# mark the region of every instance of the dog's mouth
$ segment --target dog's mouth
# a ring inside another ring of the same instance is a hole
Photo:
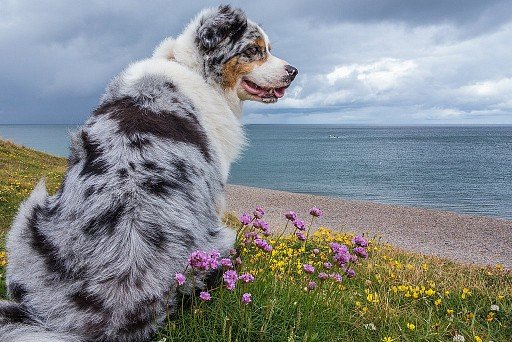
[[[256,96],[264,102],[276,102],[280,98],[281,98],[285,95],[285,91],[289,85],[281,87],[273,88],[267,88],[260,86],[250,80],[243,78],[241,84],[245,91],[252,95]]]

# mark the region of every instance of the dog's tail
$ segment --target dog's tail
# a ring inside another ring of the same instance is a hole
[[[76,342],[81,340],[76,336],[62,333],[52,332],[45,329],[41,322],[39,322],[25,309],[23,305],[15,302],[4,301],[0,301],[0,341],[11,342]]]

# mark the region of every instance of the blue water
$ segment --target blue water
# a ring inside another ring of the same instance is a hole
[[[313,125],[248,125],[246,129],[251,144],[241,159],[234,164],[230,178],[231,183],[296,192],[325,195],[395,204],[442,209],[468,214],[484,215],[512,219],[512,126],[410,127],[368,127]],[[75,126],[0,126],[0,136],[28,146],[57,155],[66,156],[68,147],[67,132]]]

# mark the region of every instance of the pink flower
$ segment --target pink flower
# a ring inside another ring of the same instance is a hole
[[[296,233],[297,238],[301,241],[305,241],[306,239],[306,238],[302,232],[299,231],[297,232]]]
[[[197,250],[199,251],[193,251],[190,255],[188,261],[191,267],[200,270],[207,270],[210,266],[210,258],[208,254],[206,252]]]
[[[331,278],[336,281],[340,283],[342,282],[342,276],[338,273],[332,273],[328,276]]]
[[[231,291],[232,290],[235,288],[238,277],[237,272],[234,270],[226,270],[223,275],[223,279],[226,285],[226,288]]]
[[[176,273],[175,275],[175,279],[178,284],[179,285],[183,285],[185,283],[186,279],[186,277],[181,273]]]
[[[240,222],[244,225],[248,225],[251,221],[252,220],[248,213],[243,213],[241,217],[240,218]]]
[[[315,217],[321,217],[323,214],[322,210],[316,207],[314,207],[310,209],[310,215],[311,215]]]
[[[252,274],[245,272],[237,278],[245,283],[250,283],[254,282],[254,277]]]
[[[202,293],[201,291],[199,296],[202,301],[210,301],[211,297],[210,293],[208,292],[203,291]]]
[[[290,211],[286,213],[285,216],[288,220],[293,221],[297,219],[297,215],[294,211]]]
[[[252,297],[250,293],[244,293],[242,296],[242,303],[246,305],[250,303],[252,300],[251,296]]]
[[[313,266],[309,264],[304,264],[303,267],[304,271],[307,273],[311,274],[315,272],[315,270]]]
[[[364,259],[368,257],[368,254],[365,248],[361,246],[357,246],[359,247],[354,248],[354,250],[353,250],[355,254]]]
[[[324,272],[320,272],[318,275],[318,278],[322,280],[325,280],[329,278],[329,275],[328,274]]]
[[[316,255],[321,251],[317,248],[313,249],[312,252]]]
[[[309,281],[308,286],[307,285],[308,290],[312,291],[312,290],[316,289],[317,285],[317,283],[313,281]]]
[[[220,264],[224,267],[229,268],[233,268],[233,265],[231,259],[227,258],[223,258],[222,260],[221,258]]]
[[[356,275],[355,271],[353,269],[349,269],[345,272],[347,276],[347,277],[352,278]]]
[[[218,267],[218,258],[220,257],[220,253],[217,251],[213,250],[210,254],[209,259],[209,267],[212,269],[217,269]]]
[[[237,257],[235,260],[235,264],[237,265],[241,265],[242,263],[241,257]]]
[[[332,267],[332,264],[329,262],[324,262],[323,264],[324,268],[329,269],[333,268]]]
[[[360,236],[355,236],[353,240],[351,241],[355,244],[362,247],[366,247],[368,246],[368,242],[364,237]]]
[[[304,231],[306,228],[305,224],[303,220],[301,220],[297,219],[293,221],[294,226],[299,230]]]
[[[260,206],[258,206],[253,213],[255,217],[259,219],[262,218],[265,213],[264,209]]]

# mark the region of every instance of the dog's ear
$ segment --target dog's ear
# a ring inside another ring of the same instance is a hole
[[[220,43],[230,35],[234,35],[243,30],[247,27],[247,18],[244,12],[240,9],[226,5],[224,6],[219,6],[218,10],[213,15],[207,16],[201,19],[199,28],[197,30],[197,41],[204,50],[209,51],[215,48]]]

